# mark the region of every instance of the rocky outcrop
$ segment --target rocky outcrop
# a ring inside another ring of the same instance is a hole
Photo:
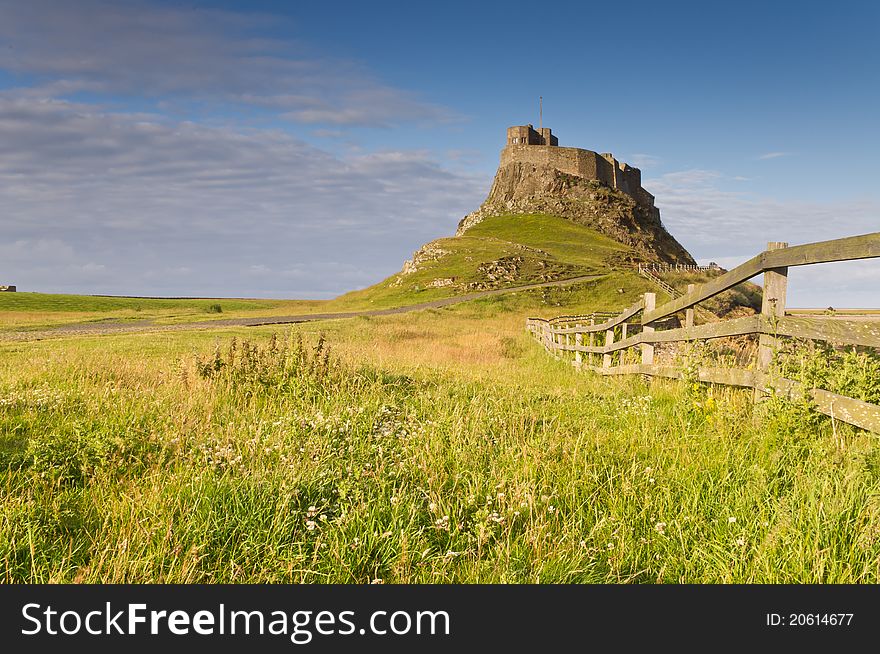
[[[447,254],[447,251],[439,247],[433,242],[429,242],[414,253],[411,259],[405,261],[401,271],[401,275],[409,275],[419,270],[425,263],[436,260]]]
[[[666,230],[661,222],[659,210],[649,202],[639,202],[629,195],[613,189],[599,181],[565,173],[551,166],[514,161],[501,166],[498,170],[488,197],[478,210],[466,216],[459,224],[456,235],[460,236],[487,217],[511,214],[514,221],[516,214],[545,213],[561,217],[591,228],[633,248],[633,260],[694,264],[693,258]]]

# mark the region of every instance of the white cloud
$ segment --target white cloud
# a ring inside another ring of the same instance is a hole
[[[81,90],[113,97],[161,98],[164,109],[184,107],[187,100],[258,107],[295,122],[341,126],[388,126],[407,121],[442,122],[452,119],[451,111],[381,82],[370,71],[355,62],[319,56],[301,42],[265,37],[266,30],[295,29],[277,16],[107,0],[81,0],[75,3],[56,0],[0,1],[0,69],[39,78],[40,84],[15,90],[18,96],[67,97]]]
[[[628,163],[633,166],[642,169],[654,167],[661,163],[662,160],[658,157],[653,155],[641,153],[635,153],[630,155]]]
[[[97,111],[95,107],[58,101],[0,98],[0,230],[8,241],[0,247],[0,278],[27,290],[100,292],[121,294],[329,296],[371,283],[397,270],[404,259],[423,242],[452,232],[459,218],[479,204],[490,180],[444,169],[425,151],[389,151],[341,159],[278,131],[223,128]],[[264,269],[280,273],[253,276]]]
[[[792,153],[788,152],[778,151],[761,154],[756,158],[759,160],[768,160],[782,157],[791,156]]]

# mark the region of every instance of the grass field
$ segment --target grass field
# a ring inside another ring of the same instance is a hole
[[[521,312],[493,299],[442,310],[294,327],[290,346],[270,345],[270,329],[130,335],[0,345],[0,568],[3,581],[309,582],[877,582],[880,551],[880,456],[875,437],[838,425],[838,433],[783,408],[754,414],[749,396],[737,391],[712,389],[700,394],[680,384],[600,379],[548,358],[523,332]],[[325,331],[331,358],[314,354],[319,330]],[[305,337],[305,353],[297,351],[296,334]]]
[[[427,261],[414,273],[394,275],[374,286],[342,295],[331,303],[334,309],[368,309],[419,303],[463,293],[468,284],[487,281],[480,269],[480,264],[512,257],[520,258],[518,280],[503,283],[499,286],[514,286],[540,280],[541,272],[553,271],[558,278],[569,278],[598,273],[612,273],[606,261],[611,254],[628,251],[626,247],[595,231],[561,218],[541,214],[491,217],[471,228],[463,236],[434,240],[433,245],[445,253],[439,258]],[[454,279],[456,286],[432,288],[429,283],[437,279]]]
[[[49,327],[60,325],[115,321],[136,321],[151,320],[159,324],[239,317],[252,317],[290,313],[307,313],[320,311],[327,301],[309,301],[238,299],[223,298],[213,299],[197,299],[139,298],[73,295],[20,292],[16,293],[0,293],[0,331]]]
[[[271,327],[176,331],[59,338],[0,344],[0,582],[574,582],[581,583],[768,582],[877,583],[880,579],[880,452],[876,436],[819,417],[800,404],[772,400],[756,406],[747,392],[680,382],[598,377],[551,358],[524,332],[524,317],[625,308],[650,286],[634,273],[615,271],[587,283],[494,296],[437,310],[294,325],[276,335]],[[220,301],[224,316],[267,311],[292,313],[424,300],[418,280],[455,273],[466,278],[484,258],[511,251],[514,239],[573,269],[603,271],[603,258],[616,249],[585,231],[541,231],[554,221],[534,218],[517,227],[503,221],[474,227],[473,247],[440,259],[411,286],[384,284],[326,303]],[[94,320],[145,314],[161,320],[203,320],[214,301],[165,301],[21,295],[8,302],[0,316],[25,315],[36,324],[65,315]],[[880,401],[879,365],[853,356],[846,361],[848,392],[872,402]],[[796,351],[815,376],[834,376]]]

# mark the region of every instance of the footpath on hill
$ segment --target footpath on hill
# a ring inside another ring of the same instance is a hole
[[[223,319],[172,324],[158,324],[151,320],[145,320],[133,322],[110,322],[70,324],[41,330],[0,332],[0,341],[40,340],[45,338],[82,335],[101,335],[145,331],[224,328],[229,327],[291,324],[304,322],[350,318],[362,316],[381,316],[442,307],[491,296],[549,287],[565,286],[599,279],[605,275],[588,275],[560,280],[482,291],[415,304],[383,309],[340,312],[246,318]]]

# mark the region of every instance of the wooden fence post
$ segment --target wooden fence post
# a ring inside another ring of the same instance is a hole
[[[785,314],[788,267],[769,269],[764,272],[762,307],[762,319],[773,326],[777,318],[782,318]],[[759,375],[768,374],[777,342],[772,335],[760,334],[756,368]],[[777,250],[789,247],[786,242],[768,242],[767,251]],[[759,399],[762,394],[759,378],[755,391],[755,400]]]
[[[694,326],[695,308],[691,307],[686,310],[685,321],[685,327],[689,328]],[[687,294],[690,294],[695,288],[695,284],[688,284],[687,290]]]
[[[595,332],[591,331],[589,334],[589,346],[593,348],[595,341]],[[594,354],[590,351],[587,358],[589,366],[593,367],[594,358]],[[591,316],[590,321],[590,325],[592,328],[595,324],[595,318]]]
[[[606,331],[606,336],[604,345],[607,347],[614,343],[614,329],[612,328]],[[606,369],[610,368],[612,364],[613,353],[606,353],[603,357],[603,368]]]
[[[582,353],[579,349],[575,353],[575,363],[576,367],[580,368],[582,364]],[[576,347],[582,346],[583,341],[581,332],[577,331],[575,334],[575,343]],[[574,329],[580,330],[582,325],[576,324]]]
[[[653,365],[654,361],[654,345],[646,343],[641,345],[642,357],[642,365],[649,366]],[[653,311],[656,307],[656,293],[644,293],[644,303],[643,316],[648,312]],[[642,333],[646,334],[654,332],[654,327],[649,323],[643,323],[642,329]]]
[[[621,340],[625,340],[627,337],[628,327],[628,323],[623,322],[621,326]],[[625,356],[626,350],[620,350],[619,362],[620,366],[625,364]]]

